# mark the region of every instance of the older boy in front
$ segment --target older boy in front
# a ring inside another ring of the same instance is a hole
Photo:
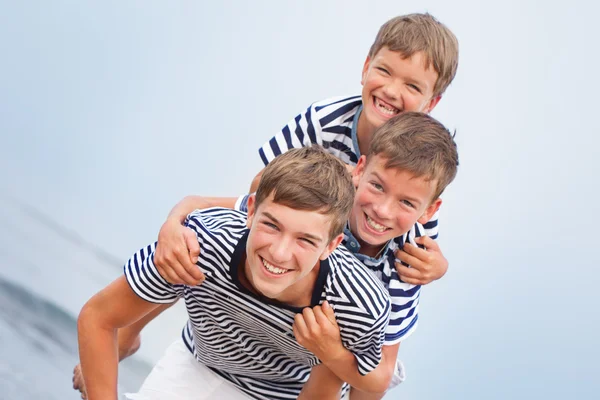
[[[194,380],[178,372],[179,361],[164,364],[149,376],[139,394],[146,399],[238,399],[235,389],[257,399],[337,398],[341,382],[311,353],[297,343],[292,334],[293,317],[305,307],[324,307],[328,311],[335,310],[344,346],[352,351],[358,375],[369,374],[379,363],[390,307],[389,297],[379,281],[342,247],[336,248],[343,238],[342,231],[351,209],[354,189],[349,175],[340,161],[315,147],[290,151],[267,166],[255,197],[248,199],[248,213],[218,208],[196,211],[188,216],[186,225],[194,231],[203,250],[196,264],[207,277],[201,286],[171,285],[159,276],[153,262],[155,245],[151,245],[137,252],[125,266],[125,275],[94,296],[82,309],[78,322],[81,366],[89,399],[116,399],[117,331],[143,318],[163,304],[184,297],[190,318],[182,336],[189,351],[168,352],[168,357],[196,359]]]

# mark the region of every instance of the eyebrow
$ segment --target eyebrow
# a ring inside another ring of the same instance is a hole
[[[421,201],[417,199],[403,194],[403,197],[413,203],[419,204],[420,206],[421,202]],[[379,175],[376,171],[372,171],[372,173],[383,185],[384,181]]]
[[[428,85],[426,81],[422,81],[417,79],[406,79],[407,82],[414,84],[424,89],[428,89]],[[382,60],[381,60],[377,62],[379,63],[378,64],[386,69],[391,73],[393,74],[395,73],[395,69],[391,67],[388,63]]]
[[[323,240],[322,238],[306,232],[302,232],[301,235],[305,237],[318,242],[322,242]],[[263,214],[265,216],[269,219],[273,221],[275,223],[279,225],[282,225],[273,215],[268,212],[264,211]]]

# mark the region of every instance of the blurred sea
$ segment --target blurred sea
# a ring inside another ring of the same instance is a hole
[[[86,300],[120,274],[123,261],[108,254],[34,209],[0,193],[0,400],[63,399],[79,399],[79,394],[72,389],[72,369],[78,362],[76,320],[79,311]],[[171,315],[172,323],[162,323],[149,326],[144,335],[140,352],[121,363],[119,373],[119,392],[136,390],[150,370],[153,363],[168,343],[175,340],[186,316],[180,312]],[[164,325],[173,327],[165,330]]]

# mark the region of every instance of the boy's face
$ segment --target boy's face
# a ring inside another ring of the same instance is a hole
[[[392,117],[403,111],[412,111],[428,113],[432,110],[440,100],[441,96],[433,96],[433,89],[438,77],[437,73],[431,66],[425,65],[425,54],[419,51],[408,58],[404,59],[401,53],[390,51],[387,47],[383,47],[371,58],[367,57],[363,69],[361,83],[363,87],[362,92],[363,110],[361,116],[372,130],[382,125]]]
[[[315,280],[310,278],[314,268],[320,260],[326,259],[342,240],[342,234],[329,241],[329,230],[331,226],[330,216],[324,215],[318,212],[297,210],[275,203],[272,194],[256,208],[253,195],[248,200],[248,225],[250,229],[246,250],[246,276],[251,284],[258,292],[266,297],[288,303],[293,302],[297,294],[311,293]]]
[[[350,218],[350,227],[352,232],[361,244],[361,251],[367,251],[369,247],[379,247],[394,238],[402,235],[410,230],[417,221],[423,224],[428,221],[439,208],[441,204],[441,199],[432,200],[435,190],[436,181],[428,181],[423,177],[415,177],[411,172],[385,167],[386,159],[376,155],[370,157],[368,164],[365,156],[361,156],[353,174],[353,180],[357,189],[354,203]]]

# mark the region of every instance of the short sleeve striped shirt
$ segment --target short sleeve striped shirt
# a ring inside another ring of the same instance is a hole
[[[195,231],[202,250],[197,264],[207,278],[200,286],[171,285],[161,278],[153,263],[154,244],[137,252],[124,267],[126,278],[136,294],[145,300],[160,303],[171,302],[180,297],[184,297],[190,320],[182,333],[184,341],[196,359],[235,385],[245,393],[256,399],[296,399],[312,368],[321,361],[297,343],[293,336],[292,326],[294,316],[301,308],[287,306],[256,295],[243,286],[238,279],[238,267],[243,259],[248,232],[245,213],[217,208],[190,213],[186,225]],[[373,370],[379,364],[391,307],[388,294],[382,284],[341,245],[321,264],[311,303],[316,306],[326,300],[332,305],[341,331],[342,342],[356,357],[360,373],[364,375]]]
[[[265,166],[279,155],[291,149],[317,144],[325,148],[330,153],[349,165],[356,165],[361,154],[358,144],[357,133],[358,119],[362,110],[362,101],[361,96],[353,96],[349,97],[336,97],[314,103],[308,107],[306,111],[293,118],[287,125],[259,149],[259,154]],[[422,226],[426,235],[436,240],[438,233],[438,212],[436,212],[428,222]]]

